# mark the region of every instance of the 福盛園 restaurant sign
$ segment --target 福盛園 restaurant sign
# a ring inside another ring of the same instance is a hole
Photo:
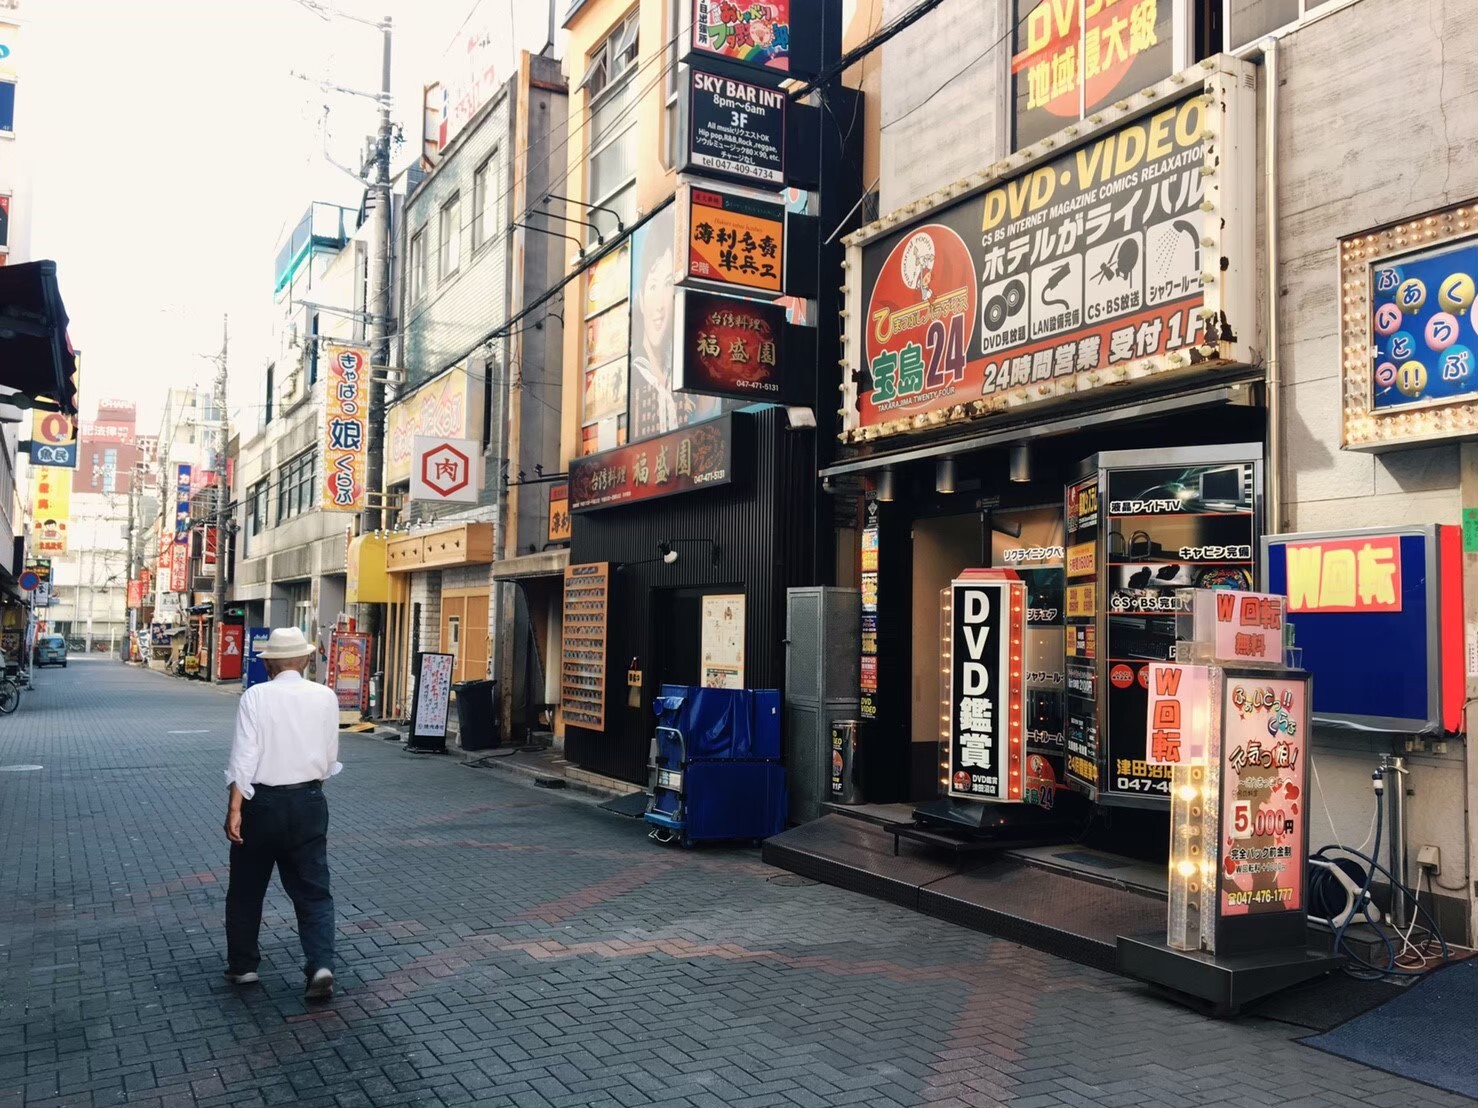
[[[1193,72],[1119,101],[1065,151],[1066,136],[1045,140],[980,174],[867,226],[849,238],[843,441],[861,441],[1020,408],[1205,363],[1250,363],[1255,339],[1252,221],[1254,103],[1243,83],[1245,63],[1219,56]]]

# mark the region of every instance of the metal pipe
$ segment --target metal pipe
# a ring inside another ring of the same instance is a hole
[[[1404,779],[1408,772],[1401,756],[1382,756],[1383,768],[1388,779],[1386,794],[1388,833],[1388,867],[1397,885],[1392,889],[1391,920],[1397,929],[1405,928],[1409,921],[1409,908],[1403,888],[1408,885],[1408,865],[1404,818],[1405,800],[1407,787]]]
[[[1283,444],[1279,318],[1280,282],[1278,202],[1279,183],[1278,164],[1278,39],[1270,36],[1263,41],[1265,141],[1264,153],[1265,259],[1267,278],[1267,313],[1265,375],[1267,432],[1267,498],[1265,519],[1271,533],[1282,533],[1285,529],[1282,471]]]

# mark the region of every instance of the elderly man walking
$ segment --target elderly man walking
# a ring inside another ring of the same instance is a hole
[[[274,865],[295,908],[305,961],[306,997],[320,1000],[332,996],[335,922],[327,856],[328,809],[321,785],[338,771],[338,703],[333,691],[303,677],[314,648],[298,628],[274,628],[260,656],[271,679],[246,691],[240,700],[233,743],[225,774],[230,790],[224,830],[230,842],[230,875],[226,906],[227,980],[236,986],[257,983],[260,952],[258,943],[263,903]]]

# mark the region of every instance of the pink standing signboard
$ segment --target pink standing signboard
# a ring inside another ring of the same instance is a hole
[[[1253,675],[1253,671],[1228,672],[1223,688],[1223,724],[1221,766],[1221,855],[1220,908],[1222,917],[1254,915],[1303,909],[1307,814],[1303,792],[1306,773],[1308,710],[1306,680]]]

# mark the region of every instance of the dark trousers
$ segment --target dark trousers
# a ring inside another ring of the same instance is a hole
[[[242,807],[242,843],[230,847],[230,875],[226,906],[228,968],[235,973],[255,971],[260,963],[259,935],[264,898],[276,865],[284,888],[294,904],[308,977],[321,968],[333,969],[335,925],[326,847],[328,808],[321,786],[281,790],[259,785]]]

